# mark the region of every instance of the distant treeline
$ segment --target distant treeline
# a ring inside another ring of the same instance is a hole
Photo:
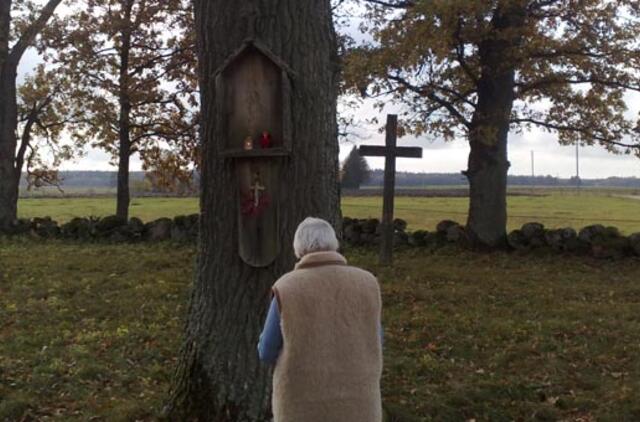
[[[640,178],[634,177],[611,177],[604,179],[581,179],[578,181],[575,177],[569,178],[559,178],[548,175],[544,176],[528,176],[508,175],[508,184],[511,186],[556,186],[560,187],[565,186],[575,186],[579,183],[581,186],[592,187],[613,187],[640,188]],[[396,186],[415,187],[444,186],[467,185],[467,180],[465,176],[460,173],[422,173],[398,172],[396,175]],[[383,180],[384,174],[383,170],[372,170],[370,180],[364,185],[367,187],[379,187],[383,185]]]
[[[69,171],[65,172],[60,172],[61,187],[76,188],[116,188],[117,184],[117,172],[113,171]],[[141,172],[130,172],[130,180],[132,183],[137,182],[143,182],[145,178],[145,173],[140,171]],[[27,180],[26,175],[23,174],[21,181],[21,187],[27,187]]]
[[[467,186],[467,180],[462,174],[450,173],[422,173],[398,172],[396,176],[397,186],[411,187],[448,186]],[[116,188],[116,172],[108,171],[71,171],[60,173],[62,181],[62,187],[75,188]],[[512,186],[577,186],[576,178],[561,178],[550,176],[525,176],[509,175],[508,184]],[[588,187],[603,187],[640,188],[640,178],[634,177],[610,177],[603,179],[583,179],[579,181],[580,185]],[[370,179],[364,187],[379,187],[383,185],[383,170],[372,170]],[[145,172],[131,172],[130,176],[131,184],[145,182]],[[26,186],[25,176],[22,184]]]

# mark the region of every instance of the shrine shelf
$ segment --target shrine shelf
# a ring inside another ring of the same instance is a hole
[[[250,158],[273,157],[284,157],[290,155],[290,151],[283,147],[276,147],[272,148],[258,148],[250,150],[238,149],[227,149],[221,152],[219,156],[226,158]]]

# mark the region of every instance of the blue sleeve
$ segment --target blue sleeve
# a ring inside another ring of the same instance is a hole
[[[274,297],[271,302],[263,330],[259,340],[258,349],[259,357],[261,361],[272,364],[276,362],[283,344],[283,340],[280,325],[280,318],[278,306],[276,298]]]

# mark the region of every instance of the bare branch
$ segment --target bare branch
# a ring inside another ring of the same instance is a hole
[[[437,95],[433,91],[435,90],[425,87],[418,87],[410,83],[403,78],[393,75],[387,75],[387,78],[397,82],[411,91],[415,93],[426,97],[441,106],[439,108],[444,108],[455,118],[468,129],[471,128],[471,122],[455,107],[455,103],[449,101]],[[462,98],[462,93],[458,95]]]
[[[465,54],[464,50],[465,46],[461,36],[462,27],[464,22],[462,17],[458,17],[458,22],[454,36],[457,42],[456,47],[456,55],[459,63],[461,67],[467,75],[473,82],[477,84],[479,79],[477,75],[473,71],[468,64],[465,58]]]
[[[640,85],[633,85],[614,80],[608,80],[592,76],[586,77],[564,78],[560,76],[542,79],[528,84],[516,84],[516,86],[520,88],[518,93],[522,94],[534,90],[544,88],[550,86],[564,84],[583,84],[588,83],[616,88],[626,89],[640,92]]]
[[[614,138],[608,137],[594,133],[593,128],[575,126],[558,124],[534,119],[532,118],[520,118],[516,119],[512,119],[511,123],[521,124],[526,123],[553,130],[559,131],[580,133],[587,137],[602,143],[609,144],[624,148],[636,149],[640,149],[640,143],[636,144],[630,144],[622,142]]]
[[[33,42],[35,38],[42,30],[54,12],[56,8],[63,0],[49,0],[47,4],[42,9],[38,17],[25,31],[17,42],[12,48],[9,56],[11,61],[16,64],[18,63],[26,50]]]
[[[562,0],[540,0],[536,1],[533,1],[528,7],[529,10],[536,10],[556,4],[561,3]]]
[[[415,2],[410,0],[402,1],[391,2],[380,0],[365,0],[366,2],[382,6],[389,8],[402,9],[407,9],[415,6]]]

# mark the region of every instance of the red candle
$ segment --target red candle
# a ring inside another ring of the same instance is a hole
[[[266,131],[263,131],[260,140],[260,144],[261,148],[270,148],[272,145],[272,138],[270,134]]]

